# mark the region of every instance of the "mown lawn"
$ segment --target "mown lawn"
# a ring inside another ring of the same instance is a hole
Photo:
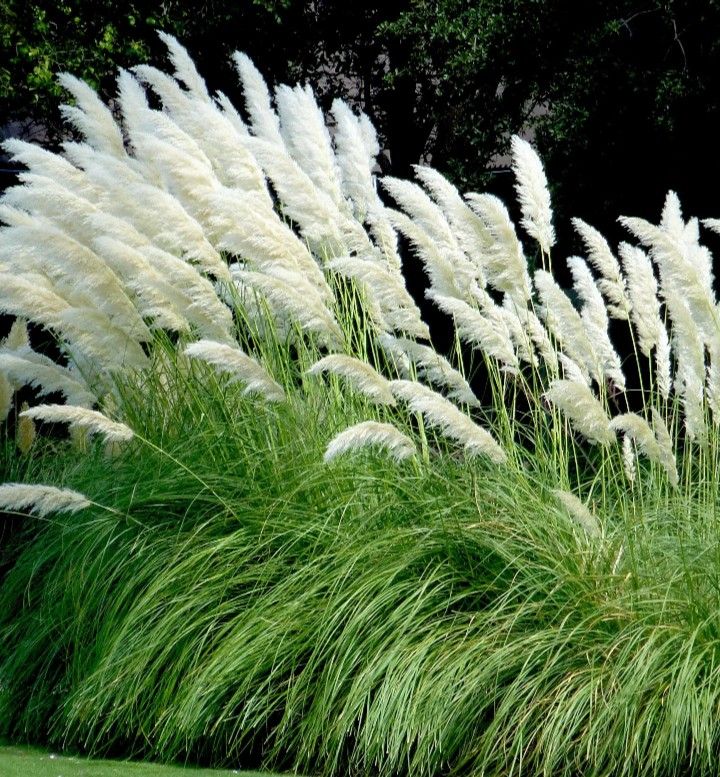
[[[229,777],[229,775],[242,775],[242,777],[281,777],[267,772],[260,772],[237,770],[219,770],[177,766],[166,766],[138,762],[97,760],[71,756],[62,756],[55,753],[33,748],[0,745],[0,777]]]

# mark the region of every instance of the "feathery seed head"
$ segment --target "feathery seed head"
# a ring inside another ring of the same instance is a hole
[[[213,366],[217,372],[233,375],[233,382],[245,383],[244,394],[258,393],[269,402],[276,402],[285,400],[285,393],[281,386],[275,381],[271,377],[261,365],[237,347],[215,342],[208,340],[200,340],[187,346],[183,352],[187,356],[203,361]]]
[[[19,511],[27,511],[39,517],[44,517],[52,513],[61,512],[76,512],[86,508],[92,504],[86,497],[76,491],[49,486],[14,483],[0,484],[0,509]]]
[[[329,373],[342,376],[357,390],[378,404],[396,405],[390,386],[390,382],[381,375],[367,363],[350,356],[339,354],[333,354],[322,358],[311,366],[307,373],[314,375]]]
[[[458,403],[480,408],[480,403],[462,374],[451,365],[449,361],[430,347],[405,338],[398,338],[386,333],[378,336],[378,342],[388,356],[392,359],[403,378],[409,378],[411,373],[411,363],[415,368],[417,375],[436,387],[446,389],[448,397]]]
[[[625,283],[621,273],[620,266],[609,245],[600,232],[579,218],[573,218],[571,222],[582,239],[588,253],[588,260],[601,276],[598,282],[598,286],[608,303],[608,313],[614,318],[620,320],[627,320],[631,306],[625,290]]]
[[[391,424],[372,421],[366,421],[354,425],[341,432],[332,439],[328,445],[324,455],[324,461],[329,462],[341,455],[358,451],[370,446],[379,448],[385,451],[397,461],[406,459],[416,454],[416,446],[410,438],[401,432]]]
[[[20,416],[47,422],[67,423],[72,427],[79,427],[87,430],[89,434],[97,433],[102,435],[107,442],[125,442],[133,439],[134,433],[126,424],[112,421],[100,412],[82,407],[70,405],[49,404],[36,406],[21,412]]]
[[[540,158],[528,142],[516,135],[511,140],[514,173],[516,177],[516,190],[523,214],[522,224],[528,234],[538,242],[544,254],[548,255],[555,242],[555,234],[552,222],[552,209],[546,176]]]
[[[553,381],[543,396],[557,407],[568,419],[573,427],[592,444],[610,445],[614,439],[614,435],[610,427],[610,419],[602,405],[587,385],[573,380],[559,379]]]
[[[422,415],[429,426],[437,428],[444,435],[459,442],[470,455],[486,455],[493,463],[501,464],[507,461],[506,453],[488,431],[476,424],[453,404],[438,393],[414,381],[396,380],[390,382],[394,395],[406,402],[413,411]]]
[[[589,538],[596,538],[602,536],[602,529],[597,518],[581,500],[574,494],[568,491],[559,489],[553,489],[552,493],[558,501],[565,509],[571,517],[586,533]]]

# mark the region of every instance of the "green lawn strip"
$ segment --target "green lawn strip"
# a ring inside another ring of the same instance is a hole
[[[99,760],[73,756],[66,756],[30,747],[0,746],[0,777],[181,777],[228,777],[232,775],[242,775],[242,777],[282,777],[274,773],[238,770],[221,770],[180,766],[170,766],[140,762]]]

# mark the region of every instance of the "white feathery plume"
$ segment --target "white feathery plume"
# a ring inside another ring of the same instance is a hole
[[[600,380],[599,368],[602,362],[587,334],[583,321],[566,294],[557,284],[551,274],[543,270],[536,270],[533,279],[542,303],[540,314],[549,329],[561,345],[563,349],[582,369],[587,371],[595,380]]]
[[[215,99],[223,114],[233,127],[239,136],[244,137],[249,134],[249,130],[241,116],[229,98],[221,91],[215,92]]]
[[[307,278],[326,304],[332,301],[333,294],[318,264],[305,244],[279,216],[276,211],[266,205],[263,200],[251,194],[226,189],[213,195],[212,199],[214,214],[208,222],[216,237],[216,244],[222,249],[243,257],[243,261],[259,271],[266,271],[269,267],[278,266],[298,272]],[[238,220],[237,213],[243,213],[244,217]]]
[[[705,394],[714,419],[717,424],[720,419],[720,335],[714,341],[709,348],[709,363],[706,369],[706,375]]]
[[[598,286],[608,303],[607,308],[611,317],[620,320],[627,320],[631,309],[631,303],[626,294],[625,285],[619,264],[606,240],[599,231],[579,218],[573,218],[571,222],[582,239],[588,253],[588,260],[601,277],[598,281]]]
[[[23,318],[16,318],[13,322],[6,338],[0,342],[0,348],[15,351],[24,348],[29,348],[30,344],[29,333],[27,323]]]
[[[154,127],[152,119],[156,111],[151,110],[145,90],[137,79],[127,70],[121,68],[116,79],[117,89],[117,101],[121,111],[124,129],[135,147],[134,139],[138,136],[152,131]],[[143,172],[154,171],[154,165],[146,164],[146,160],[139,159],[136,152],[133,157],[143,165]]]
[[[366,147],[368,155],[374,158],[378,156],[381,151],[376,129],[374,125],[367,114],[361,113],[359,117],[359,125],[362,137]]]
[[[210,99],[204,79],[199,74],[192,59],[185,48],[172,35],[158,30],[158,35],[168,49],[170,59],[175,68],[175,77],[184,84],[187,88],[196,98],[207,101]]]
[[[390,385],[395,396],[405,401],[413,411],[422,415],[428,425],[436,428],[444,435],[459,442],[470,456],[485,455],[498,465],[507,462],[506,453],[488,431],[475,423],[452,403],[441,395],[417,382],[404,380],[393,380]]]
[[[85,193],[92,194],[93,187],[89,185],[83,172],[77,169],[68,161],[59,155],[46,150],[37,145],[17,139],[9,139],[2,142],[2,148],[8,153],[12,160],[21,163],[38,175],[44,175],[53,180],[62,181],[64,186],[71,188],[78,193]]]
[[[555,233],[552,224],[552,210],[547,181],[541,160],[530,144],[515,134],[511,140],[513,167],[516,179],[516,189],[523,216],[522,223],[527,233],[537,241],[544,254],[548,255],[555,242]]]
[[[324,461],[329,462],[343,454],[360,450],[369,446],[378,447],[386,451],[393,458],[398,461],[408,458],[416,454],[416,446],[409,437],[390,424],[373,421],[366,421],[354,425],[341,432],[330,441],[324,455]]]
[[[438,247],[425,230],[403,212],[387,208],[384,212],[391,226],[406,237],[410,241],[412,250],[422,263],[426,274],[430,280],[431,288],[439,293],[461,299],[467,295],[467,282],[471,280],[473,276],[458,277],[452,262]]]
[[[147,367],[147,358],[139,344],[113,325],[108,316],[93,307],[74,307],[58,294],[46,277],[36,273],[25,272],[22,277],[14,273],[0,273],[0,310],[13,315],[21,316],[54,330],[68,339],[74,358],[79,352],[105,369],[112,371]]]
[[[150,65],[138,65],[131,68],[130,72],[134,75],[138,82],[152,88],[160,99],[162,103],[162,108],[177,124],[177,115],[186,113],[189,105],[195,108],[207,103],[203,99],[198,99],[190,92],[183,88],[176,78]]]
[[[89,247],[94,236],[93,217],[100,213],[98,207],[87,199],[74,193],[57,182],[44,176],[38,176],[31,174],[23,174],[24,185],[13,187],[6,192],[2,200],[5,205],[21,209],[34,216],[24,226],[38,227],[38,218],[45,219],[77,241]],[[24,225],[16,222],[17,227]]]
[[[236,270],[233,274],[241,283],[254,289],[266,298],[272,310],[298,324],[303,330],[315,334],[321,342],[331,348],[340,348],[343,340],[342,333],[332,313],[318,300],[308,299],[297,293],[295,284],[259,272]]]
[[[64,187],[92,202],[97,202],[104,193],[108,183],[119,178],[118,184],[141,183],[146,180],[147,171],[134,157],[127,155],[121,159],[93,148],[87,143],[67,140],[62,143],[63,159],[69,163],[74,173],[72,177],[63,176],[57,179],[49,172],[33,168],[33,172],[61,181]],[[106,174],[100,184],[90,178],[88,167],[94,166]]]
[[[588,386],[576,381],[559,379],[553,381],[543,396],[554,405],[567,417],[574,429],[584,436],[592,444],[610,445],[613,441],[614,435],[610,428],[610,419],[602,405],[592,392]]]
[[[452,264],[472,276],[474,269],[467,261],[443,212],[423,190],[420,186],[410,181],[387,176],[382,179],[382,186],[402,208],[405,213],[426,233],[428,237],[437,247],[438,251],[445,255]]]
[[[368,232],[371,237],[380,256],[382,263],[394,272],[401,272],[402,262],[398,245],[398,235],[387,216],[386,208],[377,196],[375,201],[371,203],[368,211],[364,217]]]
[[[108,265],[124,278],[127,286],[134,298],[134,303],[144,319],[153,319],[149,325],[150,330],[160,328],[183,333],[190,332],[190,323],[184,314],[193,304],[193,300],[183,292],[177,289],[165,275],[159,272],[143,256],[142,249],[136,250],[113,238],[102,236],[96,239],[95,252],[104,259]]]
[[[507,329],[519,360],[533,365],[537,366],[538,362],[537,358],[533,352],[532,338],[531,339],[524,323],[524,319],[518,311],[517,307],[509,296],[503,295],[502,305],[497,308],[497,312],[501,317],[504,325]]]
[[[386,176],[382,181],[383,186],[411,219],[416,228],[409,231],[403,228],[405,222],[398,222],[397,225],[415,245],[415,249],[426,264],[437,263],[437,255],[441,256],[450,267],[461,296],[465,298],[471,285],[478,283],[485,286],[485,277],[481,265],[473,264],[466,256],[441,208],[416,183]]]
[[[202,197],[198,197],[204,190],[218,188],[220,184],[213,171],[212,164],[195,140],[180,128],[167,114],[149,108],[144,88],[130,72],[121,70],[117,80],[120,103],[128,136],[134,152],[133,159],[140,165],[144,175],[154,183],[160,182],[164,188],[180,198],[184,206],[193,212],[201,207]]]
[[[635,443],[639,449],[649,460],[658,464],[664,468],[671,483],[677,486],[678,476],[670,438],[662,418],[655,409],[651,408],[653,422],[655,429],[651,428],[647,421],[636,413],[626,413],[614,417],[610,423],[610,428],[614,431],[623,432],[624,439],[628,439]]]
[[[54,291],[51,283],[43,275],[27,273],[22,277],[8,270],[0,273],[0,311],[12,315],[24,317],[28,320],[51,327],[56,326],[60,319],[60,315],[69,307],[67,301]]]
[[[173,124],[176,130],[175,137],[164,138],[158,129],[151,132],[135,133],[131,137],[135,151],[135,158],[141,159],[146,166],[152,168],[153,174],[161,186],[178,199],[185,210],[195,219],[203,225],[211,211],[207,201],[207,196],[221,188],[221,184],[216,175],[209,160],[195,143],[193,148],[188,148],[189,144],[183,144],[177,136],[186,135]],[[172,123],[168,118],[164,117],[168,123]]]
[[[249,286],[234,278],[232,284],[228,286],[224,284],[217,288],[218,296],[239,315],[243,322],[247,322],[253,335],[265,340],[269,338],[281,342],[294,343],[297,338],[297,331],[296,326],[284,312],[273,310],[266,298]]]
[[[341,192],[340,173],[336,162],[331,140],[322,112],[318,106],[310,86],[292,88],[282,85],[275,88],[275,101],[280,122],[280,131],[288,151],[292,157],[309,177],[318,190],[322,191],[342,210],[347,210],[347,205]]]
[[[720,313],[716,307],[712,275],[706,267],[695,265],[691,259],[695,258],[681,239],[676,239],[662,229],[642,219],[622,217],[617,219],[644,244],[650,248],[650,255],[659,268],[661,294],[671,308],[670,297],[675,296],[684,301],[704,343],[709,345],[720,330]]]
[[[579,257],[568,257],[567,262],[573,278],[575,290],[583,304],[581,315],[589,340],[593,343],[600,358],[604,374],[620,391],[624,391],[626,387],[625,377],[623,373],[620,358],[608,336],[609,321],[605,305],[601,294],[596,285],[591,272],[584,260]]]
[[[260,195],[268,205],[272,203],[261,168],[244,143],[249,134],[241,121],[240,130],[232,120],[233,115],[219,110],[214,103],[198,99],[182,89],[174,79],[156,68],[145,65],[133,67],[133,72],[144,83],[150,86],[162,100],[164,109],[181,129],[193,138],[211,162],[216,176],[224,185]]]
[[[682,214],[682,210],[678,195],[671,190],[667,193],[661,217],[660,228],[672,237],[676,239],[682,239],[685,232],[685,223]]]
[[[350,198],[355,208],[356,219],[363,220],[377,197],[372,174],[375,161],[373,156],[368,154],[359,122],[348,105],[340,99],[335,99],[332,105],[331,111],[336,123],[334,138],[336,160],[340,173],[343,193]]]
[[[631,302],[631,318],[637,332],[640,349],[645,356],[649,357],[652,349],[658,345],[661,337],[660,330],[665,328],[660,315],[660,304],[658,298],[658,286],[649,257],[642,249],[623,242],[619,247],[619,252],[626,275],[628,292]]]
[[[414,170],[416,175],[440,206],[451,227],[452,232],[462,250],[477,271],[477,283],[482,287],[486,286],[484,252],[491,249],[493,241],[483,221],[466,203],[456,188],[442,175],[436,170],[430,167],[415,165]]]
[[[413,365],[418,376],[434,386],[447,390],[447,397],[458,403],[480,408],[480,402],[461,373],[452,366],[449,361],[430,347],[405,338],[397,338],[385,332],[378,337],[378,342],[395,365],[402,378],[411,378],[411,365]]]
[[[510,297],[506,297],[519,319],[521,324],[543,360],[551,375],[555,376],[559,375],[559,355],[554,346],[546,328],[533,310],[524,306],[518,307]]]
[[[636,456],[633,443],[633,439],[627,434],[625,434],[622,439],[622,453],[624,469],[627,479],[631,484],[635,481],[637,472],[636,463]]]
[[[567,257],[566,263],[573,279],[573,288],[582,304],[581,316],[588,328],[592,330],[593,335],[600,331],[607,333],[609,323],[606,309],[601,295],[595,284],[593,276],[584,259],[576,256]]]
[[[614,417],[610,423],[610,428],[616,432],[621,432],[638,446],[639,450],[643,453],[652,461],[656,463],[660,463],[660,449],[652,429],[646,420],[636,413],[628,412]]]
[[[260,138],[248,138],[245,142],[260,164],[276,190],[281,203],[281,211],[298,224],[302,236],[309,242],[311,250],[321,255],[338,255],[354,250],[369,251],[372,247],[366,233],[355,220],[342,215],[329,195],[318,189],[307,174],[287,152]]]
[[[84,169],[89,179],[102,190],[100,205],[105,212],[132,224],[143,237],[161,249],[185,258],[196,263],[200,269],[222,280],[228,280],[227,268],[222,258],[207,240],[202,227],[171,194],[144,180],[129,167],[105,155],[98,154],[82,144],[65,144],[65,153]],[[116,221],[117,232],[115,236],[128,243],[128,224],[123,235]],[[153,208],[145,208],[145,202],[153,202]],[[102,222],[102,228],[107,229],[109,224]]]
[[[105,105],[92,88],[79,79],[67,73],[59,73],[58,79],[62,87],[73,95],[76,102],[75,106],[61,105],[60,109],[64,118],[83,134],[88,144],[100,151],[121,159],[126,157],[122,133],[111,112]]]
[[[284,150],[284,144],[280,132],[279,120],[271,105],[270,95],[265,80],[247,55],[240,52],[235,52],[232,57],[242,83],[246,108],[250,118],[252,131],[255,136],[263,139],[273,145],[280,147]]]
[[[33,227],[15,227],[4,230],[0,256],[21,272],[27,269],[41,272],[49,278],[61,293],[67,293],[70,297],[78,291],[110,318],[115,326],[137,341],[150,340],[150,333],[129,298],[123,283],[92,250],[60,230],[38,220]]]
[[[307,372],[312,375],[330,373],[345,378],[351,386],[377,404],[396,405],[390,386],[390,382],[367,363],[350,356],[339,354],[332,354],[322,358],[313,364]]]
[[[329,304],[334,302],[334,297],[320,294],[316,286],[309,282],[301,270],[289,269],[280,265],[271,265],[264,268],[264,273],[257,273],[265,276],[270,280],[277,280],[293,288],[296,297],[301,297],[308,308],[323,310],[332,317],[329,309],[326,305],[326,300]],[[234,278],[242,280],[242,274],[246,267],[238,263],[231,266],[231,272]]]
[[[123,423],[112,421],[100,412],[83,407],[71,405],[47,404],[33,407],[20,413],[20,416],[47,422],[67,423],[72,427],[81,428],[91,434],[101,434],[107,442],[125,442],[131,440],[134,436],[133,430]]]
[[[406,332],[410,336],[425,339],[429,339],[429,330],[426,324],[422,321],[420,311],[405,287],[404,278],[400,273],[382,265],[355,257],[338,257],[328,262],[328,268],[342,276],[353,280],[361,284],[365,292],[366,297],[377,309],[380,319],[375,322],[378,327]]]
[[[720,219],[712,218],[703,219],[701,223],[706,227],[716,233],[720,234]]]
[[[365,224],[368,232],[380,253],[383,263],[392,271],[400,271],[402,263],[398,252],[397,235],[386,215],[384,206],[377,193],[374,174],[375,158],[379,152],[375,131],[369,119],[364,114],[357,118],[342,100],[335,100],[331,109],[336,122],[334,139],[337,163],[340,170],[342,189],[353,205],[356,220]]]
[[[659,447],[660,457],[660,461],[665,470],[668,475],[669,481],[673,486],[677,486],[679,481],[675,455],[674,456],[672,441],[663,417],[656,408],[651,406],[650,410],[654,433]]]
[[[29,406],[27,402],[24,402],[21,407],[21,412],[19,416],[16,428],[15,439],[17,447],[21,455],[27,455],[31,450],[37,436],[37,431],[34,421],[30,418],[22,416],[22,412],[28,411]]]
[[[561,352],[558,352],[557,356],[563,371],[564,378],[570,381],[582,384],[586,386],[590,387],[591,383],[588,373],[575,362],[572,358]]]
[[[502,317],[489,315],[486,311],[481,312],[459,299],[435,293],[433,290],[427,290],[426,295],[446,314],[453,317],[455,329],[461,340],[479,349],[500,362],[502,370],[514,374],[518,372],[519,364],[509,332]]]
[[[509,295],[518,307],[525,306],[531,298],[531,282],[522,245],[518,239],[514,226],[504,203],[494,195],[471,193],[464,196],[471,208],[483,221],[494,241],[493,245],[485,251],[483,255],[488,281],[494,288]]]
[[[6,194],[0,201],[0,222],[2,222],[7,226],[26,226],[34,224],[33,216],[25,210],[10,206],[5,199]],[[14,187],[10,191],[18,187]]]
[[[246,354],[239,348],[207,340],[200,340],[187,346],[183,351],[185,355],[206,362],[215,368],[217,372],[227,373],[233,376],[232,382],[239,382],[245,384],[244,394],[258,393],[268,402],[277,402],[285,400],[285,394],[282,388],[256,360]]]
[[[682,399],[686,428],[690,439],[703,439],[706,431],[704,412],[705,359],[703,341],[686,301],[675,290],[669,290],[664,294],[672,323],[672,351],[676,357],[677,363],[675,379],[675,387]]]
[[[574,494],[568,491],[559,489],[553,489],[551,493],[565,509],[570,516],[586,533],[591,538],[596,538],[602,536],[602,530],[599,522],[597,518],[581,500]]]
[[[15,483],[0,484],[0,509],[15,511],[27,511],[39,517],[44,517],[52,513],[61,512],[75,512],[89,507],[92,503],[84,495],[70,489],[64,489],[43,485],[35,485]]]
[[[137,341],[129,337],[126,333],[114,326],[110,318],[99,310],[88,307],[68,307],[58,316],[57,324],[52,327],[65,336],[68,342],[68,353],[76,360],[81,358],[91,363],[95,372],[101,368],[110,372],[123,372],[134,369],[145,369],[149,364],[148,358]]]
[[[90,406],[95,403],[96,398],[87,385],[68,370],[60,366],[47,357],[33,351],[27,347],[14,351],[6,351],[0,348],[0,373],[17,388],[27,385],[39,389],[39,397],[55,392],[61,392],[70,404],[82,406]]]
[[[236,341],[233,334],[234,324],[231,312],[219,299],[212,283],[201,275],[196,269],[181,259],[154,246],[146,246],[137,251],[126,246],[126,253],[135,252],[138,261],[145,260],[161,275],[173,281],[173,286],[192,302],[188,307],[181,310],[183,316],[195,326],[202,335],[210,339],[228,342]],[[182,298],[176,296],[176,302]]]

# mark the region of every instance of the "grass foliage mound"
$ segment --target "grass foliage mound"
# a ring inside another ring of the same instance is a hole
[[[175,74],[145,67],[120,74],[114,115],[82,82],[62,76],[75,101],[65,114],[85,140],[67,143],[59,155],[13,140],[5,146],[28,170],[0,202],[0,310],[18,317],[0,351],[0,412],[5,419],[0,504],[13,530],[0,585],[0,735],[90,751],[338,775],[714,775],[720,751],[720,531],[716,477],[720,444],[720,316],[709,253],[671,192],[659,224],[623,219],[639,244],[622,243],[617,254],[590,225],[575,221],[589,257],[567,259],[575,290],[566,294],[552,275],[553,218],[542,165],[527,142],[512,141],[525,246],[502,203],[488,194],[461,195],[433,169],[417,168],[420,184],[385,178],[380,198],[373,173],[378,144],[371,123],[337,100],[329,131],[309,89],[278,87],[273,101],[252,62],[236,55],[247,104],[239,111],[222,94],[211,97],[183,48],[166,36]],[[438,353],[402,275],[402,246],[416,253],[427,272],[427,297],[446,317],[456,336],[450,355]],[[36,346],[41,333],[52,335],[53,349]]]

